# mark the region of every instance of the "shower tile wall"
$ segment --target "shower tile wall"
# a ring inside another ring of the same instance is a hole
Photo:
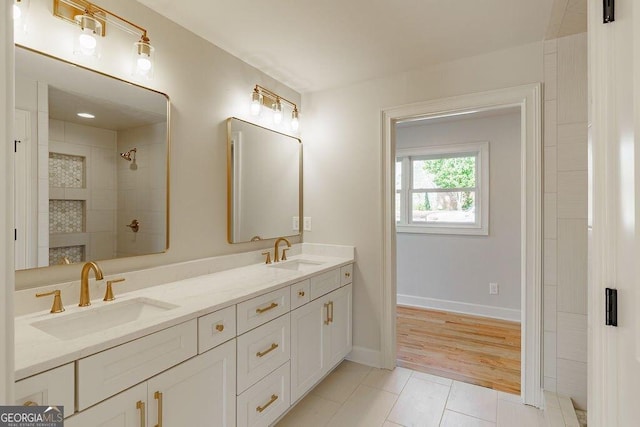
[[[54,167],[67,168],[63,171],[64,179],[56,178],[58,186],[54,186],[52,180],[49,192],[50,199],[67,199],[84,200],[84,209],[85,215],[83,232],[66,237],[57,234],[51,236],[51,247],[86,246],[84,256],[88,259],[109,259],[115,256],[117,194],[116,165],[117,135],[115,131],[51,119],[49,119],[49,151],[62,154],[51,159]],[[75,185],[80,176],[77,170],[78,158],[84,158],[84,177],[86,184],[79,186]]]
[[[544,388],[572,398],[577,408],[586,409],[587,401],[587,160],[587,38],[585,33],[545,42],[544,53],[545,108],[544,123],[544,293]]]
[[[165,232],[166,210],[166,181],[157,177],[166,175],[166,123],[145,126],[118,132],[118,152],[124,152],[136,146],[136,167],[132,169],[132,163],[122,160],[118,164],[118,240],[117,252],[118,256],[124,256],[158,252],[162,252],[165,248],[166,242]],[[135,233],[125,226],[135,218],[141,223],[139,232]]]

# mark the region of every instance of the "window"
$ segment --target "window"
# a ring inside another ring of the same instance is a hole
[[[397,150],[396,155],[396,219],[398,232],[419,233],[465,234],[488,235],[489,171],[489,142],[478,143]]]

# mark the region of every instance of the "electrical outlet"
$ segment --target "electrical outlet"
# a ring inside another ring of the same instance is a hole
[[[295,231],[299,231],[299,218],[298,216],[294,216],[292,219],[292,230]]]
[[[311,225],[311,217],[304,217],[304,221],[303,225],[304,227],[304,231],[311,231],[312,226]]]
[[[499,292],[499,287],[497,283],[490,283],[489,286],[489,294],[493,295],[497,295]]]

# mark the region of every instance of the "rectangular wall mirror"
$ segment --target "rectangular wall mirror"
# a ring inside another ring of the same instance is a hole
[[[300,235],[300,218],[302,218],[302,153],[301,140],[236,118],[230,118],[227,123],[228,129],[228,237],[229,243],[236,243],[261,240],[285,236]]]
[[[168,248],[168,201],[169,103],[166,95],[21,47],[15,46],[15,127],[16,131],[15,186],[16,270],[95,260],[102,260],[163,252]]]

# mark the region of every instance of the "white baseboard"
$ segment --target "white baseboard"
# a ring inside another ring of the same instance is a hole
[[[397,304],[401,305],[432,309],[466,314],[493,318],[518,322],[521,322],[521,310],[503,308],[483,305],[444,300],[422,297],[397,294]]]
[[[381,355],[380,351],[372,350],[368,348],[357,346],[353,346],[352,351],[347,355],[346,359],[351,361],[373,367],[380,368],[381,366]]]

